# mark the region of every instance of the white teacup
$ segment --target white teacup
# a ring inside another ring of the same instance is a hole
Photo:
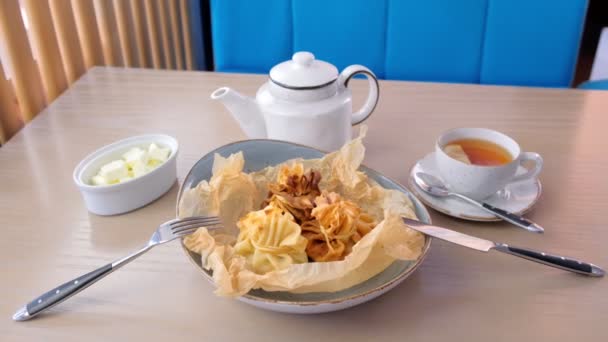
[[[435,156],[440,175],[449,186],[451,190],[477,200],[485,199],[504,188],[507,184],[532,179],[538,176],[542,168],[543,160],[539,153],[529,152],[522,152],[518,143],[506,135],[493,130],[482,128],[456,128],[443,133],[436,142],[435,151]],[[471,165],[457,160],[449,156],[444,152],[443,147],[451,142],[461,139],[479,139],[489,141],[502,147],[510,153],[513,160],[506,164],[494,166]],[[524,174],[516,175],[519,166],[526,161],[533,161],[535,165]]]

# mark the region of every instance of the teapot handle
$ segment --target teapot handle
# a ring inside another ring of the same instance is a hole
[[[347,87],[349,82],[352,77],[358,74],[363,74],[367,76],[369,87],[368,97],[365,103],[361,109],[353,114],[351,124],[356,125],[367,119],[373,112],[377,104],[379,96],[379,88],[378,81],[373,72],[366,67],[361,65],[352,65],[347,67],[341,72],[338,80],[338,84],[344,87]]]

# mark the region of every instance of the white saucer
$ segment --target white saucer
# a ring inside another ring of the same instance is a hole
[[[425,172],[440,178],[435,161],[435,152],[432,152],[416,163],[412,168],[410,172],[408,182],[410,188],[423,203],[440,212],[457,218],[474,221],[499,221],[502,220],[493,215],[455,197],[436,197],[428,194],[419,188],[414,182],[413,175],[417,172]],[[530,180],[509,184],[502,190],[483,201],[487,203],[499,208],[518,214],[522,214],[530,210],[540,197],[542,189],[539,179],[530,179]],[[520,166],[516,174],[524,173],[527,170]]]

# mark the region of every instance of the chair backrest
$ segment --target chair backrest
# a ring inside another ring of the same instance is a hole
[[[266,73],[274,64],[289,59],[294,51],[307,50],[341,68],[354,63],[366,65],[380,77],[386,79],[561,87],[569,86],[573,76],[588,0],[309,0],[210,0],[210,7],[214,63],[216,71]]]
[[[174,69],[198,69],[203,61],[200,0],[0,0],[0,144],[4,142],[74,82],[89,68],[96,65]]]

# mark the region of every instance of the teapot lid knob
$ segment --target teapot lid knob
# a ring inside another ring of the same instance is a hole
[[[335,66],[321,60],[317,60],[311,52],[301,51],[293,54],[292,59],[281,63],[273,67],[270,71],[270,80],[274,83],[282,87],[290,89],[307,89],[320,88],[328,85],[335,81],[338,77],[338,71]]]
[[[304,66],[310,66],[314,60],[316,58],[315,57],[312,53],[304,51],[300,51],[302,52],[297,52],[293,55],[292,59],[297,65]]]

